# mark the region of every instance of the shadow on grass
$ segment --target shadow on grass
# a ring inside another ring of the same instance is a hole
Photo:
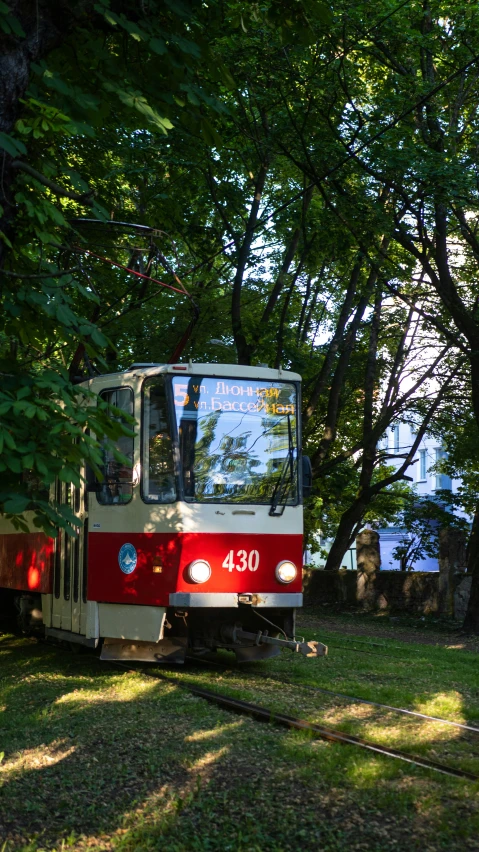
[[[406,836],[410,850],[423,850],[425,834],[433,830],[439,845],[429,844],[429,849],[462,849],[474,832],[467,792],[462,783],[441,781],[348,748],[310,740],[301,735],[233,716],[188,695],[176,687],[135,674],[114,672],[88,656],[72,656],[58,648],[8,639],[15,652],[1,657],[0,704],[4,709],[1,725],[1,750],[6,752],[0,775],[0,840],[7,840],[3,851],[68,848],[98,850],[216,850],[309,850],[398,849]],[[434,802],[430,815],[420,804]],[[454,798],[454,817],[447,814]],[[369,794],[372,786],[376,791],[373,802]]]

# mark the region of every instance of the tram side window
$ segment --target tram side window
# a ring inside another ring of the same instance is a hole
[[[165,379],[161,376],[145,381],[144,388],[143,435],[143,476],[142,491],[143,499],[147,502],[160,503],[170,503],[176,501],[176,493],[174,460],[165,384]]]
[[[115,457],[111,446],[105,442],[102,447],[104,480],[101,484],[100,489],[97,493],[98,502],[103,505],[118,504],[127,504],[132,498],[133,461],[134,443],[133,437],[122,435],[114,443],[115,449],[128,459],[128,463],[118,461]],[[103,391],[100,395],[102,400],[128,414],[133,416],[134,408],[132,389],[126,388],[119,388],[117,389]]]

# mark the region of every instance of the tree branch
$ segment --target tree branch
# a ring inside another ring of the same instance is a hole
[[[52,192],[60,197],[64,197],[89,207],[93,207],[94,201],[92,197],[94,194],[94,190],[90,190],[86,193],[80,194],[71,191],[61,186],[54,181],[48,178],[29,165],[18,160],[13,160],[11,166],[16,169],[24,172],[30,175],[39,182],[51,190]]]
[[[12,272],[8,270],[2,269],[0,273],[10,277],[18,279],[39,280],[51,278],[57,278],[66,276],[81,271],[80,267],[75,267],[63,271],[33,274],[23,274]]]

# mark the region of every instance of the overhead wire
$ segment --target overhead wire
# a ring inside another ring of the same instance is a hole
[[[165,283],[145,274],[103,256],[82,247],[74,246],[73,250],[78,252],[87,254],[113,266],[133,274],[137,277],[150,281],[163,287],[169,289],[186,296],[191,297],[186,288],[181,289]]]

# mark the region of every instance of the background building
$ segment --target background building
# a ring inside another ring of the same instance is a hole
[[[412,478],[412,482],[419,497],[433,497],[437,489],[446,489],[451,490],[455,493],[460,483],[460,479],[453,479],[443,474],[433,472],[431,468],[446,455],[446,451],[437,438],[426,435],[422,440],[415,457],[414,461],[407,470],[407,475]],[[387,450],[391,457],[388,463],[395,468],[399,467],[402,460],[394,457],[396,453],[403,455],[409,451],[415,438],[414,426],[408,423],[401,423],[396,424],[389,429],[382,441],[381,448]],[[381,557],[381,570],[400,570],[399,561],[392,556],[393,552],[406,532],[399,527],[387,527],[378,530],[380,535]],[[439,571],[438,559],[425,556],[414,564],[414,569],[422,571]]]
[[[431,468],[446,455],[446,451],[437,438],[425,435],[416,453],[414,462],[408,467],[406,474],[412,478],[412,482],[419,497],[434,497],[436,490],[448,489],[456,493],[461,481],[460,479],[452,479],[446,475],[433,472]],[[398,455],[404,456],[410,450],[415,438],[414,426],[408,423],[399,422],[389,429],[378,446],[391,457],[385,461],[393,467],[398,468],[403,460]],[[381,570],[400,570],[400,562],[393,557],[393,552],[407,533],[405,529],[398,526],[379,528],[381,555]],[[414,571],[439,571],[438,559],[427,556],[414,562]],[[354,545],[344,556],[343,568],[356,570],[356,555]],[[325,559],[318,554],[306,553],[306,563],[319,568],[324,567]],[[323,548],[328,548],[328,542],[324,540],[318,534],[319,542]]]

